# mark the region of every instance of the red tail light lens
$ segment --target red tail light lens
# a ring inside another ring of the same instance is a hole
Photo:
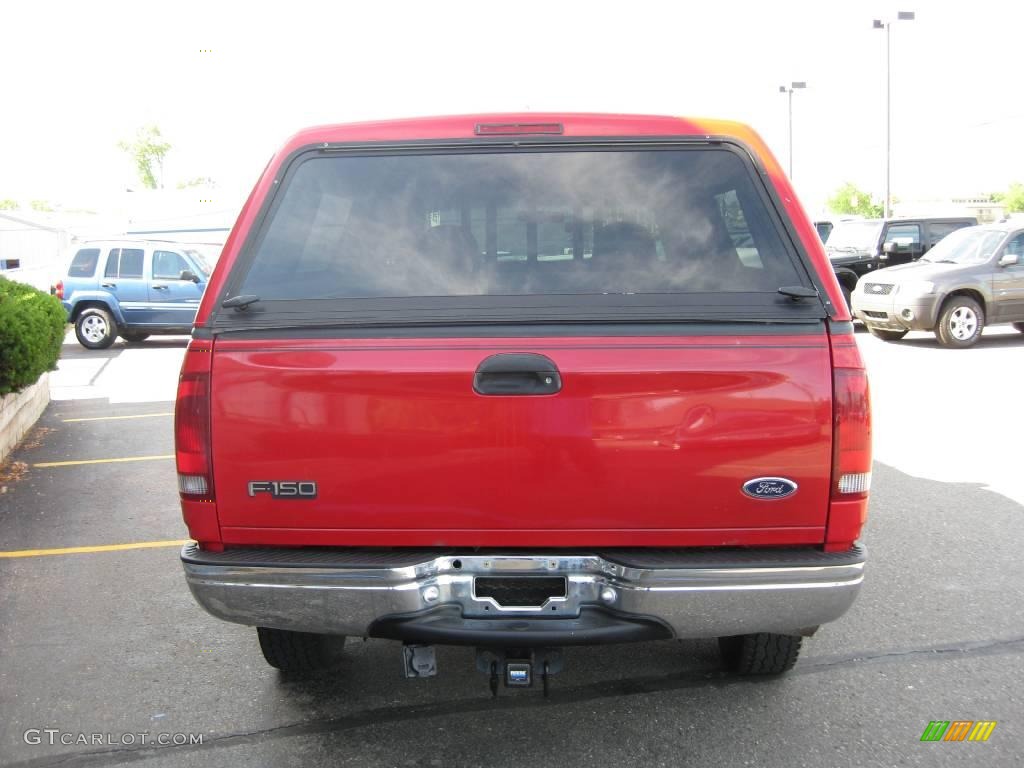
[[[63,281],[58,281],[55,287],[55,291],[54,293],[58,299],[63,300],[64,298],[64,286]]]
[[[826,535],[825,549],[831,551],[849,549],[859,536],[866,519],[872,467],[870,400],[868,379],[852,331],[847,334],[838,334],[830,338],[833,366],[833,450],[831,500]]]
[[[176,455],[179,489],[182,499],[196,501],[214,501],[210,437],[210,394],[212,347],[207,341],[192,340],[187,351],[179,381],[175,417],[175,433]]]
[[[869,389],[867,376],[864,370],[834,369],[834,452],[832,497],[843,499],[865,497],[870,489],[871,469],[871,431]]]

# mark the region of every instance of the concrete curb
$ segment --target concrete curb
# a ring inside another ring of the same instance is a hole
[[[2,462],[40,417],[50,400],[49,373],[44,373],[36,383],[17,393],[8,394],[0,398],[0,462]]]

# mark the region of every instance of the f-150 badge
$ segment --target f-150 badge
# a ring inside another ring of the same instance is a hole
[[[258,494],[266,493],[274,498],[289,499],[314,499],[317,495],[317,483],[312,481],[249,481],[248,486],[248,495],[253,498]]]
[[[768,500],[784,498],[796,492],[798,488],[797,484],[789,479],[776,477],[760,477],[748,481],[742,485],[743,493],[752,498]]]

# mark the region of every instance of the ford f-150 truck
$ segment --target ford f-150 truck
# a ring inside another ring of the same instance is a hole
[[[436,644],[472,645],[493,689],[544,683],[562,667],[564,646],[680,638],[718,638],[725,665],[742,674],[781,674],[795,663],[803,638],[847,611],[862,585],[865,552],[860,542],[872,470],[868,386],[848,310],[819,238],[775,159],[753,130],[736,123],[663,117],[577,114],[514,114],[437,118],[318,127],[298,133],[273,157],[241,212],[202,300],[181,374],[176,409],[176,460],[183,515],[193,541],[181,552],[187,583],[198,602],[215,617],[256,627],[262,652],[271,665],[293,674],[328,664],[345,636],[398,640],[407,677],[433,675]]]

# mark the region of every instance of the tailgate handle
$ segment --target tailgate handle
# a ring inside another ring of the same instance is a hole
[[[554,362],[545,356],[531,353],[503,353],[490,356],[481,362],[474,375],[473,386],[475,392],[482,395],[544,395],[555,394],[561,390],[562,383],[560,373]]]

